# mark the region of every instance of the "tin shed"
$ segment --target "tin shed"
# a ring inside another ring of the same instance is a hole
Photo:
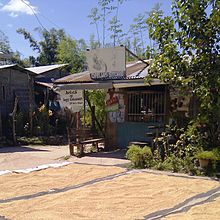
[[[3,135],[7,135],[10,132],[9,127],[10,127],[9,122],[9,116],[12,112],[14,107],[15,97],[19,98],[18,99],[18,109],[23,112],[28,112],[32,110],[33,104],[33,91],[34,73],[31,72],[15,64],[11,64],[13,65],[4,65],[0,66],[0,113],[1,117],[0,126],[0,131],[2,131],[2,134],[0,132],[0,136]]]

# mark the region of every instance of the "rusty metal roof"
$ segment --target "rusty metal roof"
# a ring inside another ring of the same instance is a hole
[[[84,72],[72,74],[56,80],[54,82],[55,84],[62,83],[70,83],[75,82],[73,83],[77,82],[75,83],[82,82],[92,82],[94,81],[90,78],[90,74],[89,71],[84,71]]]
[[[146,77],[148,73],[148,64],[141,61],[137,61],[139,62],[135,62],[126,64],[126,75],[124,79],[142,79]],[[91,79],[89,71],[84,71],[84,72],[72,74],[70,75],[59,79],[54,82],[55,84],[70,83],[86,83],[93,82],[95,81]]]
[[[35,81],[35,84],[45,87],[51,88],[52,90],[53,86],[53,83],[48,83]]]

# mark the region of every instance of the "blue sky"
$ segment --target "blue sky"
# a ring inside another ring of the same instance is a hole
[[[34,11],[40,21],[46,29],[54,28],[62,28],[72,37],[76,39],[84,38],[88,42],[90,34],[96,33],[94,25],[90,25],[90,20],[88,16],[92,7],[97,7],[98,0],[0,0],[0,30],[4,32],[8,36],[11,46],[14,51],[17,50],[22,54],[22,58],[33,55],[33,51],[29,46],[28,42],[24,40],[22,36],[16,33],[16,29],[20,28],[24,28],[33,34],[37,38],[39,37],[37,33],[33,31],[35,28],[40,26],[33,12]],[[161,3],[161,9],[167,14],[171,14],[171,4],[172,0],[127,0],[119,7],[119,18],[123,25],[125,30],[127,30],[133,19],[140,13],[151,10],[156,3]],[[25,1],[25,4],[21,1]],[[26,4],[31,5],[29,7]]]

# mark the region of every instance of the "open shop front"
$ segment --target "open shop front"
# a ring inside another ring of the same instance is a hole
[[[164,128],[168,120],[168,105],[169,99],[166,85],[162,84],[151,85],[151,86],[144,84],[144,79],[141,83],[131,82],[136,80],[131,80],[127,83],[119,82],[113,83],[113,89],[109,90],[107,94],[106,103],[107,120],[106,129],[106,136],[108,136],[109,146],[118,146],[121,148],[126,148],[129,144],[133,142],[146,143],[151,143],[153,137],[157,136]]]
[[[122,57],[124,51],[115,56],[109,56],[109,54],[113,54],[117,52],[113,49],[108,48],[108,56],[105,54],[106,48],[103,55],[103,53],[99,51],[90,54],[91,64],[88,65],[93,67],[87,71],[69,76],[65,78],[56,81],[56,85],[61,89],[74,90],[102,90],[106,92],[105,105],[106,119],[103,132],[105,139],[105,149],[108,150],[114,148],[125,148],[132,142],[138,142],[151,143],[153,138],[160,135],[160,134],[168,123],[171,116],[171,104],[173,104],[175,108],[180,107],[178,94],[174,94],[174,98],[170,97],[170,91],[168,90],[168,86],[157,79],[152,79],[149,85],[145,82],[145,78],[148,74],[148,69],[151,61],[145,61],[143,60],[125,64],[125,56],[118,64],[113,63],[119,60],[114,58],[112,62],[108,64],[111,57]],[[118,71],[115,70],[105,71],[112,68],[116,66]],[[85,112],[86,103],[84,95],[84,110],[81,112]],[[103,70],[97,72],[96,68],[103,68]],[[185,109],[181,110],[184,115],[188,107]],[[103,61],[104,54],[107,59]]]
[[[169,98],[166,85],[157,82],[153,85],[147,85],[144,83],[144,79],[138,80],[112,80],[97,82],[72,83],[59,85],[58,84],[59,90],[78,90],[82,91],[91,90],[103,90],[106,94],[105,102],[106,120],[103,133],[105,138],[105,142],[106,150],[119,147],[122,148],[126,148],[130,142],[151,142],[152,138],[156,133],[162,131],[168,119],[167,117],[168,113],[167,106]],[[84,100],[81,111],[82,117],[85,111],[85,109],[89,100],[84,96]],[[82,122],[81,124],[82,128],[84,126]]]

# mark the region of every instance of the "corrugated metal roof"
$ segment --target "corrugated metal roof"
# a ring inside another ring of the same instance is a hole
[[[68,64],[53,64],[55,65],[51,65],[43,66],[35,67],[25,68],[28,70],[37,74],[41,74],[52,70],[60,68],[66,66],[68,66]]]
[[[0,65],[0,69],[4,70],[2,69],[12,68],[18,70],[22,71],[20,72],[29,73],[31,75],[35,75],[35,73],[28,70],[28,69],[18,66],[20,65],[14,64],[10,64],[8,65]]]
[[[60,90],[68,90],[72,89],[77,90],[90,90],[103,89],[107,89],[112,88],[112,82],[108,82],[104,81],[102,83],[98,82],[94,82],[80,83],[75,83],[63,84],[59,84],[54,86],[54,89],[56,92]]]
[[[150,68],[146,67],[142,69],[132,73],[126,77],[128,78],[126,79],[137,79],[144,78],[148,75],[148,71],[149,69]]]
[[[53,88],[53,83],[51,83],[39,82],[35,81],[36,84],[46,87],[51,88]]]
[[[16,64],[12,64],[8,65],[0,65],[0,69],[4,69],[16,66]]]
[[[123,79],[139,79],[144,78],[147,76],[148,72],[148,64],[145,63],[141,61],[137,61],[139,62],[130,63],[126,65],[126,77]],[[68,76],[61,78],[55,81],[55,84],[66,83],[84,83],[93,82],[95,81],[91,79],[89,71],[86,71],[84,72],[72,74]]]
[[[113,87],[116,88],[126,88],[137,87],[141,87],[153,85],[162,85],[166,84],[162,82],[158,79],[152,79],[150,83],[150,84],[145,82],[144,79],[137,79],[133,80],[124,80],[120,82],[121,81],[113,82]]]
[[[61,78],[57,80],[55,80],[55,83],[64,83],[79,82],[92,82],[94,81],[90,78],[90,74],[89,71],[84,71],[84,72],[72,74],[65,77]]]

